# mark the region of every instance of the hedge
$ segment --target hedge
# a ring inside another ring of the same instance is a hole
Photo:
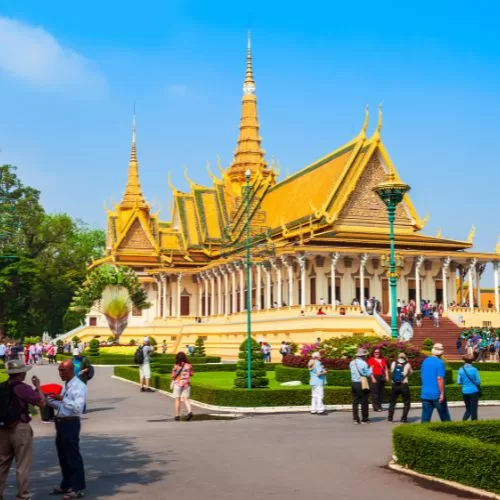
[[[114,354],[101,354],[98,356],[89,356],[85,353],[83,353],[93,365],[121,365],[126,366],[135,365],[134,355]],[[172,366],[175,360],[175,356],[171,355],[158,355],[151,357],[151,365],[168,366]],[[193,357],[189,359],[193,365],[211,363],[220,363],[220,357]],[[72,359],[73,356],[69,354],[56,355],[58,359]]]
[[[393,440],[394,452],[398,464],[422,473],[480,488],[500,494],[500,482],[498,478],[498,472],[500,468],[500,421],[496,420],[484,421],[420,424],[400,426],[393,429]]]
[[[276,374],[276,380],[279,382],[285,382],[299,380],[304,384],[309,384],[309,370],[304,368],[294,368],[286,366],[277,366],[275,370]],[[328,372],[327,377],[327,384],[334,386],[351,386],[351,372],[348,370],[333,370]],[[420,372],[416,370],[409,378],[409,384],[415,386],[421,385]],[[453,374],[452,370],[447,368],[446,373],[446,384],[453,384]]]
[[[500,363],[494,362],[487,362],[483,363],[474,363],[474,367],[476,367],[480,371],[500,371]],[[457,370],[463,366],[464,362],[454,361],[447,362],[447,366],[453,370]]]
[[[261,389],[249,391],[245,389],[222,389],[197,382],[195,376],[192,381],[192,398],[198,401],[210,404],[225,406],[244,407],[289,406],[304,406],[311,404],[311,392],[309,387],[303,387],[280,389]],[[351,387],[341,387],[325,386],[325,404],[352,404]],[[139,381],[138,368],[118,366],[114,368],[115,375],[135,382]],[[166,374],[161,374],[153,371],[151,382],[153,387],[169,391],[170,377]],[[482,386],[484,400],[500,400],[500,386]],[[461,387],[456,385],[448,385],[446,391],[448,401],[462,401]],[[420,401],[420,386],[410,386],[412,401]],[[390,389],[386,387],[386,401],[389,396]]]

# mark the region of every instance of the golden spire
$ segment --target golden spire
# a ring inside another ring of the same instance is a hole
[[[236,194],[241,194],[241,189],[245,182],[245,172],[250,169],[253,179],[256,174],[261,174],[263,178],[271,174],[267,167],[264,157],[264,152],[261,146],[261,138],[259,132],[259,123],[257,109],[257,101],[255,93],[256,87],[253,74],[252,56],[250,32],[248,34],[247,57],[246,73],[243,87],[242,108],[240,123],[239,135],[233,161],[227,172],[230,181]]]
[[[143,195],[140,183],[136,147],[136,122],[135,111],[133,112],[132,141],[127,183],[126,189],[120,204],[121,207],[130,208],[135,207],[148,208],[148,206]]]

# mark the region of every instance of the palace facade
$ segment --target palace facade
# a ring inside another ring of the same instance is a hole
[[[284,180],[278,181],[279,171],[274,164],[268,165],[261,142],[251,48],[249,40],[237,145],[231,165],[225,169],[219,164],[217,177],[209,170],[213,185],[200,185],[186,175],[190,188],[189,192],[178,191],[168,179],[173,198],[172,221],[161,221],[157,213],[152,213],[141,188],[134,125],[126,188],[121,202],[107,212],[107,255],[92,265],[97,266],[106,263],[129,266],[135,269],[146,289],[153,307],[144,311],[133,311],[128,330],[138,327],[157,332],[164,326],[195,324],[195,317],[203,318],[200,328],[207,324],[234,324],[231,334],[245,333],[243,315],[246,308],[247,288],[251,288],[252,306],[256,318],[268,318],[309,316],[322,304],[331,321],[349,318],[362,319],[364,298],[376,297],[381,303],[383,313],[390,313],[390,298],[386,265],[389,245],[387,209],[372,188],[392,174],[399,180],[399,175],[382,141],[382,110],[374,134],[367,137],[368,112],[357,136]],[[500,254],[473,252],[474,229],[466,241],[422,234],[427,218],[421,219],[407,193],[396,212],[395,233],[399,267],[397,295],[402,300],[415,299],[418,307],[421,299],[442,302],[446,313],[452,314],[450,305],[464,289],[464,280],[474,284],[460,300],[469,304],[462,312],[474,313],[474,304],[482,304],[475,290],[480,290],[480,279],[486,265],[493,263],[495,284],[495,314],[500,311],[498,288]],[[88,326],[104,326],[106,322],[96,307],[88,316]],[[250,246],[251,260],[248,280],[245,255],[247,240]],[[346,318],[337,315],[342,304]],[[271,322],[262,331],[274,331]],[[290,333],[294,329],[288,325],[281,331]],[[324,330],[312,327],[311,335]],[[352,321],[346,330],[353,331]]]

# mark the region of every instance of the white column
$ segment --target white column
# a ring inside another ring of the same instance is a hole
[[[337,297],[336,299],[336,265],[339,257],[339,253],[332,253],[331,256],[331,278],[330,282],[331,292],[331,304],[335,311]]]
[[[238,267],[239,272],[240,290],[240,311],[244,311],[245,309],[245,294],[244,290],[245,286],[245,280],[244,273],[245,269],[243,264],[239,264]]]
[[[215,287],[214,276],[213,272],[211,273],[210,274],[210,286],[211,290],[210,305],[210,315],[213,316],[215,315]]]
[[[275,300],[278,305],[278,309],[282,307],[282,278],[281,267],[280,263],[274,259],[271,261],[276,273],[276,293]]]
[[[368,255],[363,253],[360,257],[360,272],[359,270],[360,278],[360,303],[361,309],[362,311],[366,311],[365,305],[364,288],[364,284],[365,274],[364,274],[366,263],[368,259]]]
[[[443,296],[443,311],[446,312],[448,311],[448,269],[451,261],[451,257],[448,257],[444,259],[442,269]]]
[[[198,275],[196,279],[197,283],[198,291],[198,317],[202,318],[202,308],[203,294],[202,281],[200,276]]]
[[[235,314],[237,310],[237,305],[236,284],[236,276],[234,267],[230,266],[228,266],[229,271],[230,269],[231,277],[231,281],[232,301],[232,313]]]
[[[477,292],[476,294],[477,304],[478,308],[481,308],[481,291],[480,287],[481,269],[481,264],[477,264],[476,267],[476,288]]]
[[[291,262],[288,262],[287,268],[288,272],[288,303],[289,307],[294,305],[293,292],[293,266]]]
[[[471,312],[474,312],[474,298],[473,294],[474,282],[474,272],[476,263],[476,259],[472,259],[474,260],[469,264],[469,305]]]
[[[495,306],[496,312],[500,312],[500,307],[499,286],[499,263],[500,262],[497,261],[493,262],[494,276],[494,288]]]
[[[156,318],[160,318],[161,314],[161,292],[162,294],[161,286],[161,279],[157,276],[156,275],[155,280],[157,287],[156,292],[157,290],[156,297],[156,310],[155,312]]]
[[[218,315],[222,314],[222,291],[221,274],[219,269],[218,268],[216,272],[217,286],[217,313]]]
[[[221,273],[222,271],[224,282],[224,314],[227,315],[229,314],[229,301],[230,295],[229,297],[228,282],[228,274],[227,269],[223,267]]]
[[[177,303],[175,289],[176,283],[175,279],[175,275],[171,275],[169,279],[170,287],[170,295],[171,309],[170,313],[171,317],[176,317],[177,313],[176,309]]]
[[[419,256],[416,260],[415,271],[416,293],[416,313],[419,314],[421,313],[421,295],[420,280],[421,282],[420,273],[420,269],[424,260],[425,260],[423,256]]]
[[[259,262],[256,267],[256,308],[257,310],[261,310],[261,265]]]
[[[177,317],[179,318],[181,315],[181,301],[182,281],[183,273],[179,273],[177,277]]]
[[[203,277],[205,296],[205,316],[208,317],[209,315],[209,292],[208,288],[209,282],[208,278],[206,274],[204,274]]]
[[[167,315],[167,278],[166,276],[163,272],[160,277],[162,285],[162,294],[163,304],[162,319],[166,319]]]
[[[301,309],[305,311],[306,303],[306,257],[302,254],[297,257],[300,268],[301,295],[300,300]]]
[[[265,302],[266,309],[271,309],[272,304],[271,303],[271,270],[269,265],[265,265],[264,268],[266,280],[266,304]]]

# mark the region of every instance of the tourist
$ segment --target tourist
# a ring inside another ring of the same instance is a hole
[[[372,398],[372,402],[373,410],[377,412],[383,412],[383,407],[382,409],[385,383],[389,381],[389,372],[387,363],[385,358],[382,356],[380,348],[376,348],[373,352],[373,356],[369,358],[368,363],[372,371],[370,379],[371,382],[370,387]]]
[[[466,409],[462,420],[465,421],[469,419],[474,420],[478,420],[478,406],[480,394],[480,379],[478,370],[472,364],[474,360],[473,357],[467,356],[463,356],[464,365],[458,370],[457,379],[457,384],[462,386],[462,394]]]
[[[190,380],[193,375],[193,370],[192,366],[188,361],[186,354],[180,351],[176,356],[175,365],[172,370],[171,379],[171,388],[175,402],[175,420],[180,422],[181,414],[181,401],[183,402],[188,412],[186,420],[190,421],[193,416],[190,401],[189,403],[191,385]]]
[[[351,361],[350,365],[353,403],[352,407],[354,424],[365,424],[370,423],[369,416],[369,405],[368,403],[370,390],[368,380],[367,378],[372,376],[372,370],[365,360],[368,355],[368,351],[363,348],[358,348],[355,359]],[[359,405],[361,405],[361,422],[359,416]]]
[[[397,299],[397,314],[399,318],[401,315],[402,308],[401,301],[400,299]]]
[[[166,354],[167,350],[167,345],[166,340],[163,340],[161,348],[162,350],[162,354]]]
[[[487,308],[490,309],[492,309],[494,306],[492,301],[490,300],[492,299],[488,300]]]
[[[38,342],[35,346],[35,363],[38,363],[43,364],[43,346],[41,342]]]
[[[405,353],[401,351],[398,355],[397,360],[391,363],[391,378],[392,384],[391,397],[388,416],[388,421],[392,422],[393,420],[395,408],[398,398],[401,394],[403,401],[403,411],[401,419],[401,423],[406,423],[411,403],[410,391],[408,383],[408,378],[413,372],[412,368]]]
[[[312,392],[311,414],[326,415],[326,410],[323,402],[324,396],[324,387],[326,380],[326,376],[327,372],[324,368],[320,360],[320,352],[313,352],[308,363],[309,373],[310,371],[310,384]]]
[[[421,367],[421,378],[422,422],[430,422],[435,408],[437,410],[441,421],[451,421],[445,394],[445,379],[446,375],[445,364],[441,358],[444,353],[444,348],[442,344],[436,343],[432,348],[431,355],[424,360]]]
[[[322,306],[326,305],[325,304],[325,301],[323,297],[321,297],[320,300],[319,304]]]
[[[80,417],[86,405],[87,387],[74,373],[74,367],[71,360],[63,360],[58,368],[60,377],[65,383],[65,389],[61,395],[52,394],[48,395],[48,403],[55,411],[56,445],[58,457],[62,475],[60,486],[53,489],[49,494],[58,495],[63,495],[63,500],[83,497],[85,488],[85,476],[83,460],[79,450],[80,430],[81,426]]]
[[[263,358],[264,362],[271,362],[271,352],[272,348],[270,344],[266,342],[264,342],[262,346]]]
[[[74,374],[77,377],[86,384],[91,377],[92,379],[93,370],[89,361],[87,357],[83,356],[78,348],[74,348],[73,351],[73,356],[72,360],[73,364]]]
[[[433,313],[434,327],[438,327],[440,326],[439,319],[439,312],[437,308],[435,308]]]
[[[36,348],[34,344],[30,344],[28,349],[29,355],[29,364],[31,365],[36,364]]]
[[[141,392],[153,392],[153,390],[150,386],[151,382],[151,371],[150,360],[151,354],[156,348],[151,346],[149,337],[144,337],[142,346],[137,349],[136,354],[136,362],[138,362],[139,368],[140,378]],[[142,355],[138,352],[142,350]],[[142,356],[142,363],[141,361]]]
[[[282,364],[284,360],[284,359],[289,353],[288,347],[285,341],[282,341],[279,351],[282,356]]]
[[[457,354],[462,355],[463,353],[462,347],[463,343],[462,338],[459,336],[456,341],[456,344]]]
[[[45,406],[45,399],[43,394],[40,390],[40,382],[37,376],[32,377],[33,389],[24,382],[27,373],[32,367],[24,364],[22,360],[16,359],[7,361],[5,366],[8,380],[0,385],[0,498],[3,498],[6,481],[12,461],[16,460],[16,471],[17,499],[27,499],[31,498],[28,486],[29,476],[32,462],[33,442],[33,433],[30,423],[31,419],[29,409],[29,405],[41,407]]]
[[[416,322],[416,326],[419,327],[417,328],[422,327],[422,315],[421,313],[417,313],[415,316]]]
[[[495,349],[495,361],[500,361],[500,337],[497,337],[494,343]]]
[[[319,307],[318,312],[317,310],[317,315],[325,315],[327,314],[323,311],[323,307]]]
[[[46,355],[47,353],[48,363],[51,364],[56,364],[56,350],[54,345],[53,344],[49,344],[47,348]]]
[[[0,340],[0,361],[3,363],[5,363],[6,359],[7,347],[5,343],[6,342],[2,340],[1,342]]]

